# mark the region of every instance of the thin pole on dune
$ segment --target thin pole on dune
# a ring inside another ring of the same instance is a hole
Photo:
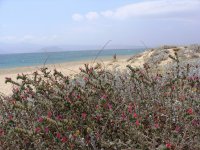
[[[145,41],[140,40],[142,41],[140,41],[147,51],[148,48],[144,42]]]
[[[112,40],[108,40],[100,50],[97,54],[94,60],[93,61],[93,65],[100,54],[105,48]]]

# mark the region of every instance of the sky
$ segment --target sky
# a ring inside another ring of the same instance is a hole
[[[102,45],[109,40],[112,40],[111,45],[135,45],[140,46],[143,42],[148,46],[156,46],[166,44],[185,44],[200,43],[200,0],[0,0],[0,51],[2,50],[1,45],[11,44],[12,45],[41,45],[45,46],[60,45]],[[11,51],[15,51],[13,48]]]

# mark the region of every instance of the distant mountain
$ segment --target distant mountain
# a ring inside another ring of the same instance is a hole
[[[23,43],[15,44],[11,43],[13,44],[4,43],[0,43],[0,54],[3,53],[28,53],[37,51],[37,50],[42,48],[44,46],[40,45],[31,44]]]
[[[63,51],[65,50],[57,46],[51,46],[49,47],[45,47],[39,50],[39,52],[58,52]]]
[[[66,51],[67,50],[98,50],[102,49],[102,47],[105,45],[60,45],[59,47],[64,50]],[[127,45],[107,45],[104,49],[130,49],[145,48],[140,46]]]
[[[0,43],[0,54],[9,53],[22,53],[39,52],[55,52],[66,51],[83,50],[98,50],[102,49],[103,45],[41,45],[25,43],[11,44],[4,43]],[[105,47],[105,49],[130,49],[145,48],[140,46],[126,45],[114,45],[110,44]]]

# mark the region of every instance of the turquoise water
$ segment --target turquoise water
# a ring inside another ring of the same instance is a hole
[[[46,64],[51,64],[58,63],[75,61],[86,60],[94,60],[94,59],[97,55],[100,52],[96,50],[83,50],[81,51],[72,51],[58,52],[38,53],[33,53],[13,54],[0,54],[0,68],[10,68],[28,66],[33,66],[45,64],[44,63],[46,59]],[[102,57],[113,56],[114,54],[119,55],[133,55],[139,53],[143,51],[143,49],[127,49],[123,50],[104,50],[100,53],[99,57]]]

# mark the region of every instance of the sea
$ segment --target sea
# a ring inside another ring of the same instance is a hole
[[[28,53],[8,54],[0,54],[0,69],[11,68],[22,67],[35,66],[44,64],[51,64],[69,62],[78,61],[91,60],[91,61],[95,59],[98,55],[98,59],[99,58],[111,57],[116,54],[116,56],[124,56],[129,55],[131,56],[140,53],[144,51],[144,49],[113,49],[109,50],[105,50],[101,51],[97,50],[91,50],[71,51],[53,52],[33,53]]]

